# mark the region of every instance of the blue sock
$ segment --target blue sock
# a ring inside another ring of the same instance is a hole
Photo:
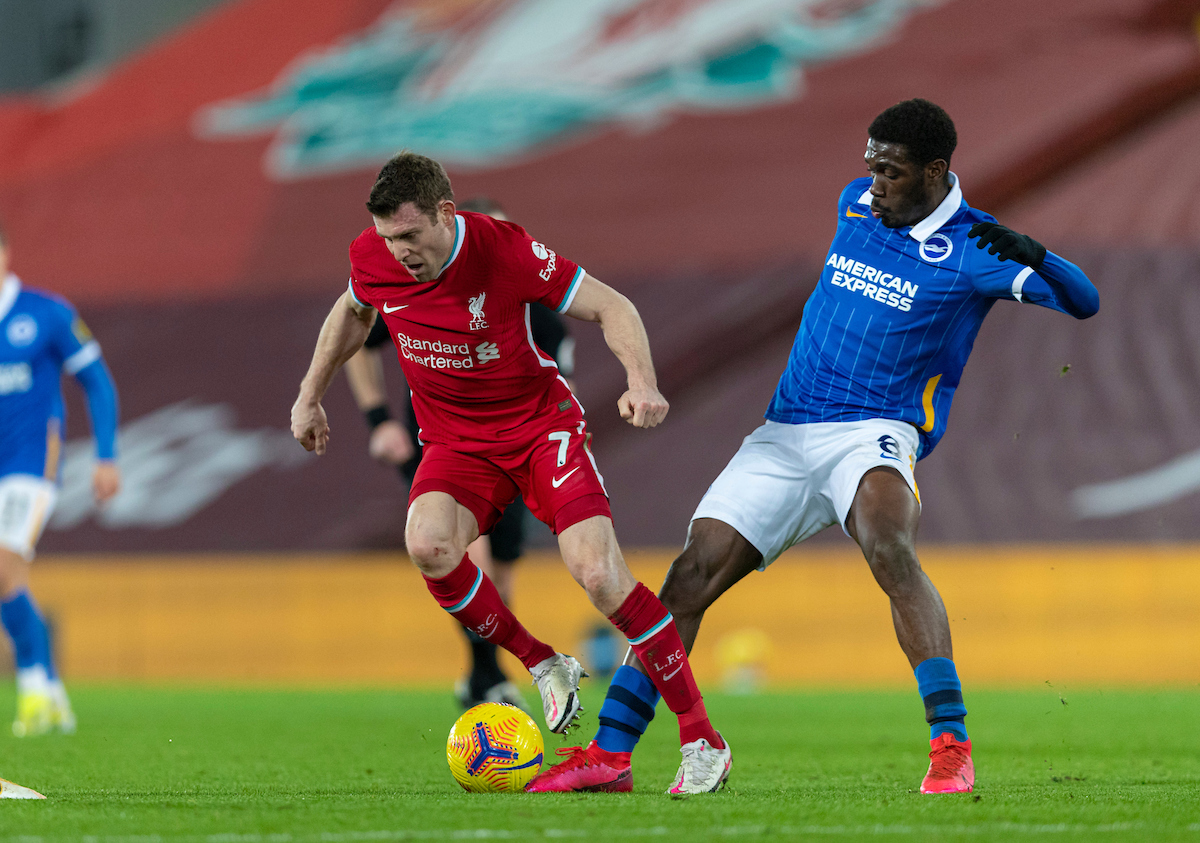
[[[18,670],[42,665],[50,679],[57,678],[50,660],[50,649],[47,628],[28,591],[24,590],[0,604],[0,619],[13,644],[15,665]]]
[[[953,660],[944,658],[931,658],[920,663],[915,670],[919,690],[924,702],[927,720],[931,728],[931,741],[946,732],[952,733],[957,740],[965,742],[968,738],[964,721],[967,711],[963,702],[960,683]]]
[[[615,672],[599,714],[600,727],[594,739],[601,749],[611,752],[631,753],[653,718],[659,695],[650,679],[632,666],[623,665]]]

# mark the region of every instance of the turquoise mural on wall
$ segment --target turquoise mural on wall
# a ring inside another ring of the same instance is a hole
[[[400,148],[414,149],[458,167],[486,168],[511,162],[615,123],[646,131],[681,113],[751,108],[800,96],[804,66],[864,50],[892,32],[916,9],[933,5],[931,0],[512,0],[477,4],[487,10],[439,30],[420,26],[423,19],[413,4],[396,5],[368,29],[322,51],[298,57],[268,89],[208,106],[197,115],[197,132],[209,140],[274,135],[265,166],[274,178],[293,179],[374,165]]]

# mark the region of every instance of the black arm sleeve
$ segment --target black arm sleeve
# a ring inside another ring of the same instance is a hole
[[[563,361],[560,357],[562,346],[567,337],[567,331],[564,322],[560,316],[545,306],[535,303],[530,303],[530,323],[533,340],[538,347],[557,362],[563,375],[570,378],[573,373],[567,370],[570,366],[564,368]]]
[[[390,336],[387,326],[381,316],[377,314],[375,321],[367,338],[364,342],[364,347],[370,349],[375,349],[389,342]]]

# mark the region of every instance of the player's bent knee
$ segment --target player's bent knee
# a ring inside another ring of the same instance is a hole
[[[406,535],[406,544],[409,555],[416,566],[428,576],[440,576],[450,571],[460,563],[465,551],[456,547],[453,541],[417,532]]]

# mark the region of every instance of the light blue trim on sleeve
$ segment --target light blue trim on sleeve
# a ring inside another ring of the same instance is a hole
[[[586,274],[582,267],[578,267],[575,275],[561,304],[556,308],[556,312],[563,313],[569,308],[577,292],[583,278]]]
[[[351,278],[348,282],[348,290],[353,299],[362,307],[371,307],[371,306],[363,302],[358,298],[353,289],[353,279]]]

